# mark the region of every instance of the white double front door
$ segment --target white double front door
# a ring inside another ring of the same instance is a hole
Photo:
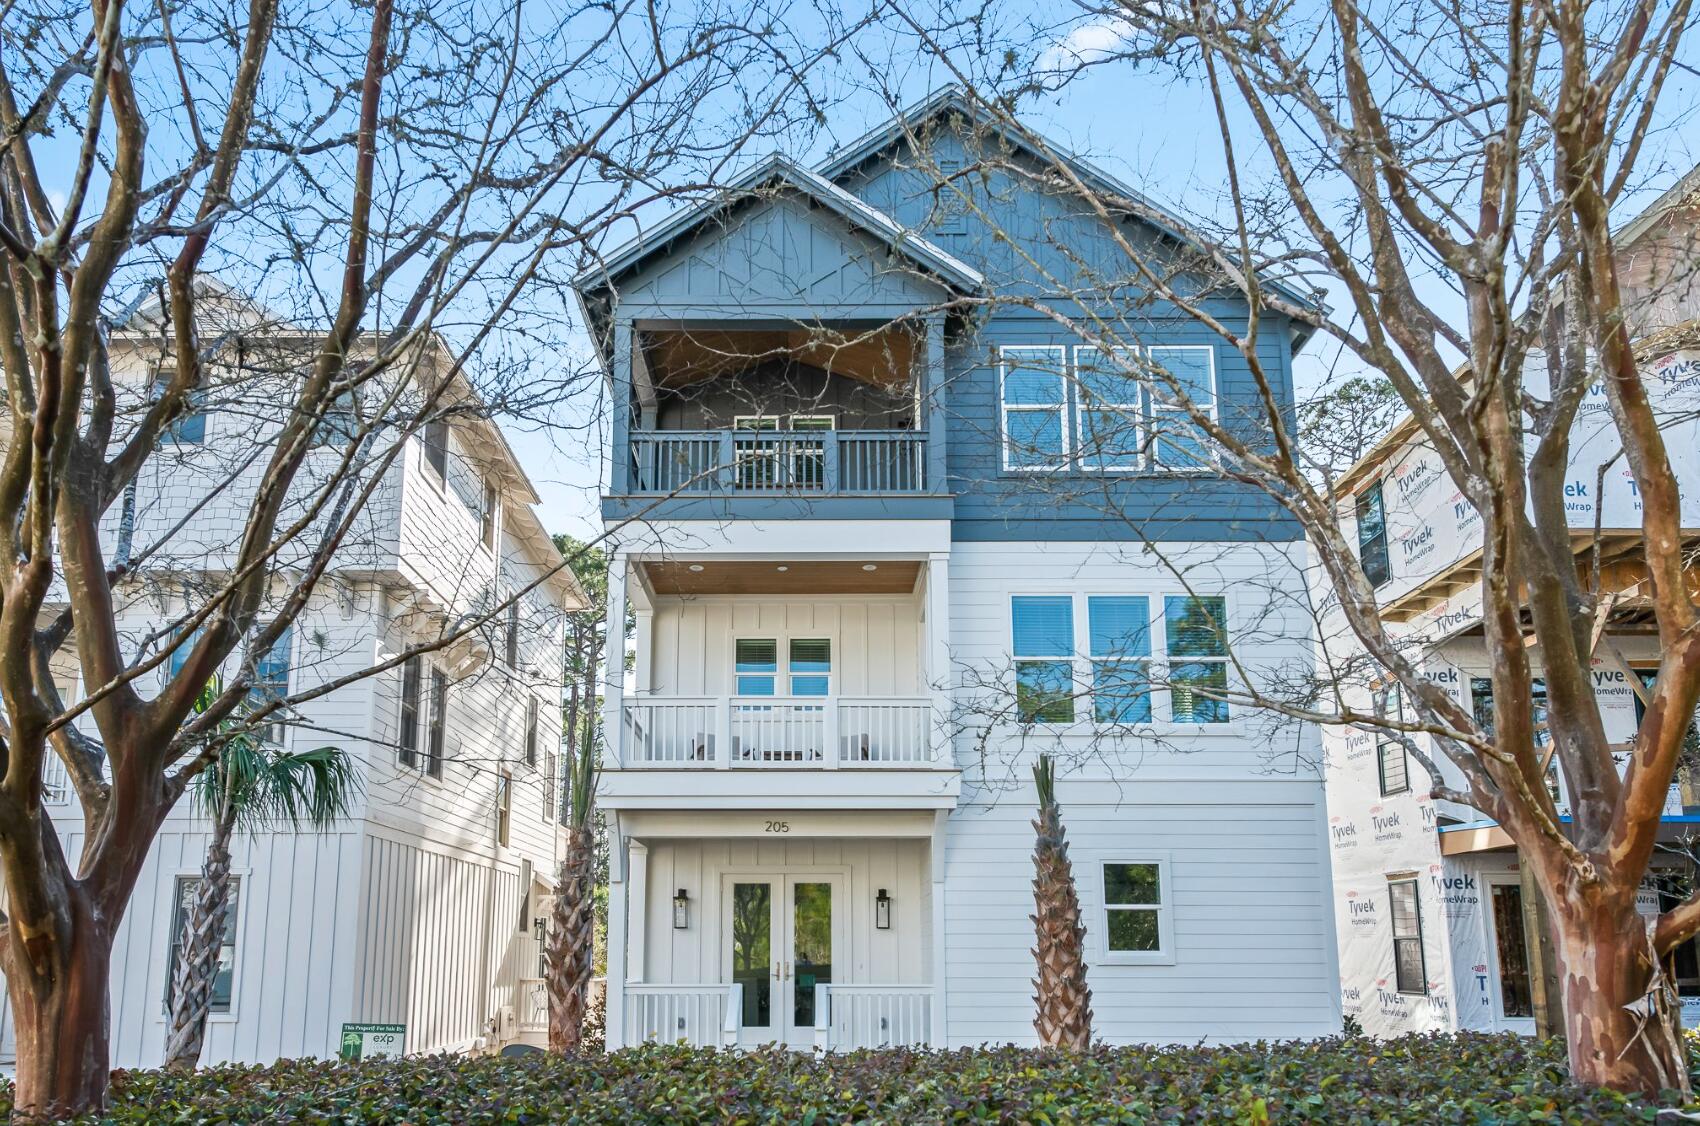
[[[725,905],[722,923],[724,980],[742,985],[742,1019],[738,1042],[743,1045],[778,1043],[795,1048],[811,1048],[815,1039],[816,987],[834,982],[835,953],[843,950],[844,878],[841,874],[799,874],[725,875],[722,900]]]

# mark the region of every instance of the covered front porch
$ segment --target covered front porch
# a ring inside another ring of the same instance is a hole
[[[608,1040],[610,1048],[657,1041],[721,1047],[783,1046],[809,1052],[942,1044],[944,1003],[939,985],[944,903],[941,853],[945,810],[782,810],[697,812],[629,811],[615,814],[610,880]]]

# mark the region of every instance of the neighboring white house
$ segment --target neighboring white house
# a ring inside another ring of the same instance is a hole
[[[1541,970],[1533,887],[1521,879],[1516,851],[1505,832],[1468,807],[1430,800],[1431,779],[1401,745],[1366,730],[1329,729],[1324,735],[1343,1009],[1374,1034],[1461,1029],[1534,1030]],[[1355,540],[1383,613],[1425,674],[1488,726],[1495,715],[1481,621],[1480,514],[1456,489],[1408,417],[1337,484],[1350,499],[1341,513],[1342,529]],[[1647,392],[1661,415],[1664,440],[1678,476],[1686,535],[1700,537],[1700,298],[1692,272],[1700,206],[1698,169],[1617,234]],[[1587,566],[1598,533],[1601,589],[1617,599],[1594,662],[1595,693],[1606,735],[1627,749],[1639,725],[1640,703],[1631,678],[1655,678],[1661,659],[1642,584],[1641,509],[1599,386],[1590,390],[1573,428],[1565,506],[1581,566]],[[1661,835],[1673,844],[1700,825],[1694,774],[1671,786]],[[1363,649],[1336,608],[1323,616],[1322,648],[1333,667],[1350,667]],[[1691,942],[1673,960],[1687,1020],[1700,1002],[1700,956]],[[1668,905],[1680,860],[1660,854],[1642,900],[1648,913]],[[1376,699],[1369,683],[1348,686],[1365,709]],[[1562,779],[1551,779],[1561,815],[1568,813]],[[1428,736],[1414,738],[1444,763]],[[1465,788],[1459,774],[1443,780],[1449,788]],[[1530,652],[1538,678],[1541,658],[1537,647]],[[1401,706],[1395,691],[1384,707]],[[1338,606],[1324,593],[1319,605]]]
[[[1032,761],[1044,749],[1061,761],[1060,801],[1085,918],[1096,1034],[1112,1042],[1314,1036],[1340,1029],[1316,732],[1273,733],[1254,717],[1186,686],[1228,684],[1227,637],[1239,643],[1252,676],[1312,659],[1300,533],[1264,500],[1203,472],[1179,443],[1106,443],[1078,394],[1092,355],[1042,314],[1007,307],[977,320],[943,308],[1023,285],[1029,254],[1060,270],[1068,258],[1045,234],[1065,226],[1096,253],[1109,233],[1064,195],[998,169],[1035,156],[1008,135],[964,187],[980,205],[942,209],[906,138],[927,135],[939,166],[970,167],[986,137],[961,127],[973,110],[946,90],[811,171],[774,157],[729,191],[617,250],[578,282],[614,392],[612,475],[603,513],[618,542],[610,578],[610,650],[635,652],[635,671],[605,688],[609,751],[598,797],[611,831],[608,1043],[654,1040],[828,1048],[1033,1042]],[[1141,309],[1143,343],[1227,407],[1256,394],[1239,357],[1173,308]],[[1265,324],[1271,368],[1284,376],[1304,326]],[[1128,384],[1122,403],[1149,420],[1137,387]]]
[[[490,625],[441,650],[337,689],[292,711],[269,735],[290,748],[336,745],[354,758],[364,787],[350,816],[326,831],[238,833],[234,846],[235,893],[203,1059],[267,1062],[283,1057],[336,1055],[346,1023],[398,1025],[407,1052],[494,1047],[540,1025],[539,906],[558,857],[557,749],[560,742],[563,614],[584,602],[533,508],[538,498],[495,425],[468,409],[407,439],[315,596],[259,667],[268,691],[291,695],[357,672],[441,635],[452,622],[551,574]],[[278,357],[303,356],[311,338],[241,297],[208,283],[201,301],[204,340],[218,340],[202,411],[180,421],[102,530],[109,559],[158,547],[121,591],[121,623],[137,661],[171,646],[173,638],[152,636],[217,586],[289,393]],[[163,825],[131,899],[114,951],[112,1060],[116,1067],[158,1066],[163,1052],[166,988],[184,899],[198,877],[209,832],[184,801]],[[158,304],[147,304],[112,336],[113,365],[121,394],[141,403],[161,352]],[[75,796],[57,762],[49,774],[48,807],[74,860],[83,830]],[[308,457],[297,492],[305,498],[350,446],[334,434]],[[304,545],[279,555],[277,590],[294,575]],[[68,702],[83,691],[69,660],[60,669]],[[392,445],[396,431],[380,427],[370,450]],[[375,384],[358,411],[377,410]]]

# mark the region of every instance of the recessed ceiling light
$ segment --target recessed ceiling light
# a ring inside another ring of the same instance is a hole
[[[782,572],[788,572],[790,568],[788,565],[778,565],[776,568],[777,571]]]
[[[701,564],[690,564],[688,569],[693,572],[702,572],[705,567]]]
[[[872,563],[862,564],[862,570],[868,572],[872,572],[877,570],[877,565]]]

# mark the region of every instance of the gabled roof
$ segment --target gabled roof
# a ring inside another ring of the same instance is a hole
[[[964,292],[978,291],[985,282],[980,272],[822,176],[799,165],[780,154],[773,154],[740,176],[715,196],[673,214],[654,228],[617,247],[574,278],[572,284],[581,294],[605,287],[640,264],[673,245],[731,207],[780,186],[792,189],[839,216],[848,224],[886,244],[951,287]]]
[[[973,122],[992,129],[1013,148],[1044,164],[1057,159],[1091,188],[1130,203],[1139,217],[1168,237],[1187,246],[1200,247],[1205,243],[1184,220],[1146,195],[1047,137],[1041,137],[1046,151],[1041,151],[1026,137],[980,110],[962,87],[953,84],[941,87],[876,128],[834,151],[814,170],[822,177],[835,182],[865,162],[891,148],[941,115],[954,112]],[[1281,293],[1286,300],[1303,308],[1318,305],[1317,297],[1301,295],[1288,286],[1271,280],[1268,285]],[[1294,346],[1303,345],[1303,337]]]

